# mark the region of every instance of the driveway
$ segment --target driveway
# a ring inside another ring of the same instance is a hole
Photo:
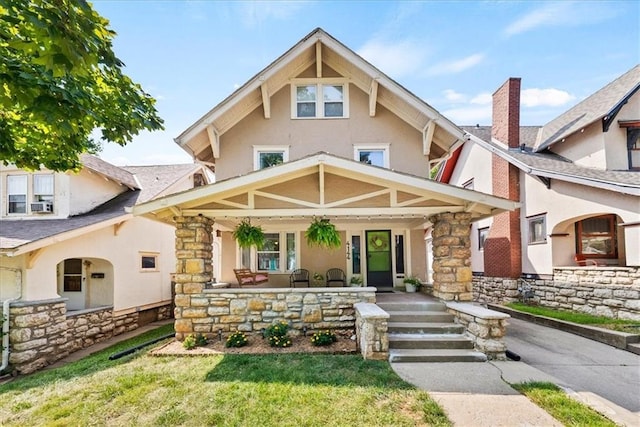
[[[640,356],[626,351],[563,331],[538,325],[522,320],[511,318],[507,330],[506,343],[509,350],[520,355],[522,361],[562,381],[562,386],[567,387],[576,392],[590,392],[634,413],[640,413]]]

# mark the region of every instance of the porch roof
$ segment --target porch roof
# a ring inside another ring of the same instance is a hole
[[[474,219],[491,216],[501,212],[519,207],[517,202],[411,175],[320,152],[316,154],[276,166],[164,197],[134,206],[132,210],[134,215],[141,215],[172,224],[174,216],[191,216],[202,215],[216,219],[217,224],[231,228],[240,219],[248,217],[266,220],[281,219],[289,221],[304,220],[314,216],[328,217],[341,221],[383,220],[387,221],[404,222],[406,226],[418,226],[424,223],[430,215],[448,212],[470,212]]]

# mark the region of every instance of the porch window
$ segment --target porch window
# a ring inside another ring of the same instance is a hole
[[[289,146],[254,146],[254,170],[262,169],[281,164],[288,161],[289,153]]]
[[[151,272],[158,271],[158,253],[140,253],[140,270],[144,272]]]
[[[82,259],[66,259],[64,262],[64,267],[63,288],[64,292],[82,292]]]
[[[538,215],[527,218],[528,226],[528,244],[541,244],[546,243],[547,236],[546,235],[546,214],[541,214],[543,215]]]
[[[9,175],[7,178],[8,211],[9,214],[27,214],[27,175]]]
[[[576,223],[576,253],[583,255],[587,258],[617,258],[616,215],[603,215],[585,219]]]
[[[361,236],[357,235],[353,235],[351,239],[351,247],[352,271],[353,274],[361,274]]]
[[[390,167],[389,154],[389,144],[371,144],[369,145],[354,145],[354,159],[359,162],[371,165],[388,168]]]
[[[266,271],[282,272],[295,270],[298,265],[298,258],[296,233],[288,232],[282,232],[278,233],[264,233],[265,241],[261,249],[240,248],[240,261],[243,267],[248,268],[252,265],[251,261],[253,252],[257,266],[257,270]]]
[[[342,79],[323,79],[322,83],[312,79],[300,79],[297,84],[292,85],[292,118],[344,118],[348,117],[348,84]]]

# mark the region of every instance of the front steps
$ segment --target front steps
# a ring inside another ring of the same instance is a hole
[[[454,322],[454,316],[446,312],[446,307],[443,303],[436,301],[421,301],[417,302],[380,302],[376,304],[390,315],[388,322],[389,344],[389,361],[393,363],[404,362],[483,362],[487,360],[486,355],[474,350],[473,342],[464,334],[464,327]]]

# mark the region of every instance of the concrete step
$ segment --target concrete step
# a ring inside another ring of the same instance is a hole
[[[482,353],[471,350],[457,349],[440,349],[436,350],[432,349],[390,349],[389,354],[389,362],[393,363],[424,362],[484,362],[487,360],[486,356]]]
[[[392,349],[472,349],[474,348],[473,342],[467,337],[461,334],[413,334],[391,333],[389,336],[389,348]]]
[[[390,315],[389,322],[418,322],[427,323],[431,322],[444,323],[453,323],[455,318],[454,315],[444,312],[420,311],[390,311],[384,310]]]
[[[407,333],[430,334],[460,334],[464,332],[464,327],[459,324],[448,322],[397,322],[389,321],[387,325],[389,333]]]
[[[626,347],[627,351],[640,355],[640,343],[631,343],[626,345],[628,346]]]
[[[382,302],[376,303],[379,307],[388,312],[393,311],[393,312],[406,311],[430,311],[447,312],[446,305],[441,302],[435,301],[421,301],[419,302]]]

